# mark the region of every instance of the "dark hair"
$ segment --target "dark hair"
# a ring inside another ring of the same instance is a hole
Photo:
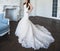
[[[27,0],[27,4],[26,2],[22,4],[25,5],[26,3],[26,7],[29,7],[28,10],[30,9],[29,2],[30,4],[30,0]]]

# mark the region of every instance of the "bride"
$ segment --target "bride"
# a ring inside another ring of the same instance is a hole
[[[29,14],[32,10],[32,6],[30,2],[30,0],[25,0],[25,3],[23,3],[24,9],[24,16],[20,21],[17,26],[15,33],[16,36],[18,36],[18,42],[23,46],[21,47],[29,48],[33,48],[35,50],[42,48],[46,48],[46,50],[53,41],[54,43],[54,39],[49,31],[43,26],[38,25],[34,25],[29,19]]]

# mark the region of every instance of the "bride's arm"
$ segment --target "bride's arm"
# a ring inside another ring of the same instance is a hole
[[[33,10],[33,8],[30,2],[29,4],[30,8],[29,13]]]

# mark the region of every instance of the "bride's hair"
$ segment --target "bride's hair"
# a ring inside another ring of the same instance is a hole
[[[29,7],[28,10],[30,10],[30,6],[29,6],[30,0],[27,0],[27,4],[26,2],[22,4],[25,5],[26,3],[26,7]]]

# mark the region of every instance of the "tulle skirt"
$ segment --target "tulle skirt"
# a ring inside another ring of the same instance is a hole
[[[36,50],[42,48],[46,48],[46,50],[53,41],[54,43],[54,39],[49,31],[43,26],[33,24],[29,19],[24,18],[23,17],[19,23],[18,23],[15,33],[16,36],[18,36],[18,42],[23,46],[21,47],[30,48],[34,48],[34,50]]]

